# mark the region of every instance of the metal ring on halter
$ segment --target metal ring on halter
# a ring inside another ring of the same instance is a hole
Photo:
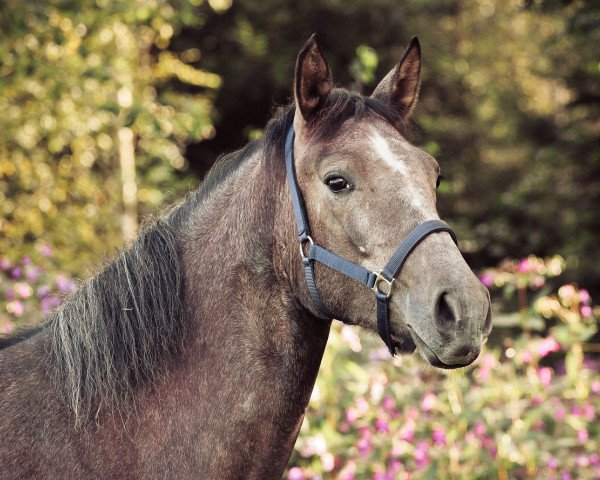
[[[384,298],[388,298],[391,296],[394,279],[389,280],[383,275],[381,271],[379,273],[373,272],[376,277],[372,289],[376,293],[380,293],[386,297]],[[384,288],[380,288],[383,284]]]
[[[304,247],[308,242],[310,245],[314,245],[314,242],[311,236],[307,235],[301,239],[300,242],[300,249],[301,257],[304,259],[308,258],[307,257],[304,252]]]

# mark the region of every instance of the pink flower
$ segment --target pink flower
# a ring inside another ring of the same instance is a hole
[[[429,392],[424,395],[421,402],[421,409],[424,411],[429,411],[433,409],[435,405],[436,401],[436,396],[432,393]]]
[[[18,300],[14,300],[10,302],[6,305],[6,307],[7,311],[17,317],[21,317],[23,315],[24,311],[24,306],[22,302]]]
[[[582,444],[587,442],[589,438],[589,434],[587,429],[583,428],[577,431],[577,436],[580,443],[582,443]]]
[[[409,418],[402,428],[399,433],[400,438],[405,441],[410,443],[414,440],[415,427],[416,425],[414,420]]]
[[[346,408],[346,421],[351,425],[360,417],[359,413],[357,409],[353,407],[350,407]]]
[[[474,431],[477,436],[478,437],[482,437],[485,435],[486,431],[485,425],[481,421],[477,421],[474,426]]]
[[[561,406],[560,406],[556,409],[555,414],[555,418],[560,421],[564,420],[566,415],[566,413],[565,409]]]
[[[391,396],[390,396],[389,395],[384,398],[382,403],[385,410],[390,411],[394,410],[396,404],[394,400]]]
[[[424,467],[429,463],[429,459],[427,455],[427,451],[428,447],[425,441],[419,441],[415,449],[414,456],[415,462],[418,468],[420,469]]]
[[[52,255],[53,251],[52,247],[49,245],[46,244],[41,247],[40,251],[42,255],[48,257]]]
[[[489,288],[493,286],[494,284],[494,280],[492,276],[488,273],[485,272],[481,274],[479,278],[481,282],[485,287]]]
[[[552,456],[549,456],[548,460],[546,462],[547,467],[551,469],[555,469],[558,467],[558,463],[556,459]]]
[[[21,263],[26,266],[31,264],[31,258],[28,256],[24,256]]]
[[[526,364],[530,363],[531,362],[533,358],[532,354],[528,351],[524,351],[526,352],[522,352],[520,356],[522,362]]]
[[[595,380],[591,383],[590,387],[591,391],[596,394],[600,393],[600,381]]]
[[[321,456],[321,461],[322,467],[325,472],[330,472],[334,469],[335,465],[335,459],[334,457],[331,453],[327,452],[322,455]]]
[[[341,470],[339,473],[338,478],[340,480],[354,480],[355,478],[356,464],[354,461],[350,460]]]
[[[2,327],[2,333],[7,334],[11,332],[13,330],[14,326],[11,322],[8,321],[4,323]]]
[[[530,269],[530,263],[528,258],[524,258],[519,261],[518,267],[518,271],[521,273],[528,273]]]
[[[531,401],[534,406],[538,406],[542,404],[543,403],[543,399],[541,395],[540,395],[537,394],[533,396]]]
[[[580,303],[588,304],[590,301],[591,299],[588,290],[584,289],[580,289],[578,293]]]
[[[407,408],[406,414],[407,418],[411,419],[415,419],[419,417],[419,411],[416,407],[412,406],[411,406]]]
[[[556,352],[560,350],[560,346],[556,340],[550,336],[544,339],[543,339],[538,343],[536,348],[538,355],[542,358],[546,356],[551,352]]]
[[[29,298],[32,294],[33,292],[31,286],[25,283],[19,282],[14,285],[14,289],[17,294],[22,298],[24,299]]]
[[[588,305],[583,305],[580,310],[582,316],[588,318],[593,316],[593,312],[592,308]]]
[[[550,385],[552,378],[552,371],[550,368],[546,367],[542,367],[537,370],[538,377],[540,381],[543,386],[547,386]]]
[[[288,472],[288,480],[305,480],[306,477],[302,469],[298,467],[292,467]]]
[[[361,438],[357,443],[357,447],[360,455],[365,456],[372,451],[372,446],[370,440],[371,439],[364,437],[366,438]]]
[[[4,271],[8,270],[11,266],[11,265],[10,261],[6,258],[1,258],[0,261],[0,270]]]

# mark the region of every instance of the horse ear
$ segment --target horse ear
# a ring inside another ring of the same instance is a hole
[[[420,88],[420,80],[421,54],[420,45],[417,37],[413,37],[403,55],[400,61],[394,69],[389,72],[376,88],[371,96],[373,98],[378,99],[395,107],[403,117],[407,117],[411,114],[415,107],[417,102]]]
[[[297,59],[295,71],[294,91],[295,103],[297,108],[306,122],[310,122],[325,104],[333,88],[333,82],[331,73],[329,67],[320,50],[316,34],[313,34],[302,49]]]

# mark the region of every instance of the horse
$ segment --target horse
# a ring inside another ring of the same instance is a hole
[[[0,475],[1,479],[70,479],[93,478],[144,479],[261,479],[280,478],[291,455],[317,375],[333,319],[380,333],[392,354],[408,354],[418,350],[425,361],[442,368],[460,368],[473,363],[491,330],[490,295],[464,261],[449,227],[439,219],[436,209],[436,188],[441,170],[435,159],[406,140],[420,88],[421,49],[415,36],[398,63],[368,97],[334,86],[332,75],[315,35],[302,48],[296,60],[292,102],[268,122],[263,137],[220,159],[200,187],[167,213],[145,226],[137,238],[100,272],[85,282],[41,325],[0,339]]]

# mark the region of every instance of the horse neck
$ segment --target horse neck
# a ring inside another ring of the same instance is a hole
[[[193,332],[187,356],[193,377],[200,380],[202,387],[196,404],[203,415],[222,419],[218,428],[221,443],[230,426],[237,425],[231,432],[232,440],[246,437],[251,450],[272,454],[270,463],[283,470],[289,456],[314,384],[328,335],[330,324],[315,318],[299,307],[294,295],[291,279],[298,276],[290,260],[289,240],[294,238],[293,217],[283,175],[276,180],[266,174],[263,155],[256,155],[243,163],[220,188],[193,212],[182,228],[181,254],[184,273],[184,307]],[[239,425],[247,425],[247,431],[239,432]],[[203,436],[207,439],[207,426],[203,425]],[[241,447],[231,442],[231,449]]]

